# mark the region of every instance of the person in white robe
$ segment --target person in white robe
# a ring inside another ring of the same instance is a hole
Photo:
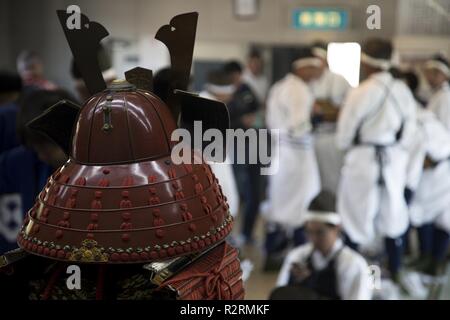
[[[427,108],[436,114],[438,118],[450,132],[450,87],[449,83],[450,77],[450,69],[448,60],[442,56],[437,55],[425,63],[425,76],[434,93],[428,103]]]
[[[449,67],[437,57],[430,60],[425,64],[427,80],[433,88],[437,89],[426,109],[420,108],[417,114],[417,131],[411,151],[411,158],[410,171],[413,177],[408,182],[408,188],[412,190],[414,194],[410,208],[411,225],[418,229],[420,256],[414,265],[420,270],[430,274],[435,275],[442,271],[443,264],[448,248],[450,236],[450,131],[446,128],[445,113],[446,106],[445,101],[445,87],[448,87]],[[446,104],[450,103],[449,98]]]
[[[410,213],[411,225],[418,229],[420,252],[420,268],[431,273],[437,272],[437,268],[444,258],[447,249],[450,229],[450,134],[431,111],[424,109],[419,109],[417,113],[417,130],[411,151],[413,162],[411,170],[417,170],[419,174],[415,181],[409,181],[408,186],[414,193],[410,207]]]
[[[266,120],[268,128],[279,130],[279,141],[277,145],[279,149],[277,163],[272,164],[277,170],[275,174],[269,176],[268,199],[271,207],[265,215],[268,222],[265,248],[268,256],[281,250],[287,243],[287,239],[292,238],[296,245],[303,243],[305,239],[301,228],[304,222],[305,213],[311,201],[320,192],[320,178],[313,145],[313,138],[311,132],[311,117],[314,98],[307,84],[308,82],[318,78],[321,72],[321,61],[313,56],[309,49],[299,53],[298,57],[292,64],[292,72],[273,85],[269,93],[267,105]]]
[[[361,68],[366,79],[347,96],[338,120],[337,137],[337,144],[340,149],[346,151],[338,193],[338,212],[342,218],[344,230],[350,241],[357,245],[368,245],[379,237],[384,237],[388,260],[388,268],[393,279],[397,282],[402,263],[403,245],[402,237],[409,227],[409,212],[404,196],[407,175],[406,171],[409,155],[407,150],[415,130],[416,116],[415,117],[416,106],[412,94],[403,81],[396,79],[388,72],[392,51],[391,43],[381,39],[373,38],[365,42],[361,56]]]
[[[277,280],[277,287],[271,294],[272,299],[282,298],[287,299],[333,299],[356,300],[366,300],[371,299],[375,281],[370,276],[369,268],[364,258],[358,253],[345,245],[340,237],[341,218],[335,211],[329,211],[328,205],[324,205],[319,202],[315,203],[324,193],[320,194],[312,204],[306,218],[306,232],[310,241],[293,249],[288,254],[283,264]]]
[[[342,104],[351,86],[344,77],[331,71],[329,68],[327,60],[327,45],[323,43],[315,43],[312,48],[313,54],[322,61],[323,67],[323,72],[320,78],[311,82],[310,86],[315,99],[315,106],[317,123],[314,130],[315,142],[315,149],[320,173],[322,189],[332,192],[336,194],[339,180],[339,175],[343,161],[343,154],[336,146],[335,140],[337,115]]]
[[[257,97],[260,106],[264,106],[266,99],[269,86],[267,77],[264,73],[264,61],[262,56],[260,52],[256,50],[251,50],[248,56],[247,63],[246,67],[243,73],[242,78],[243,82],[247,84]]]

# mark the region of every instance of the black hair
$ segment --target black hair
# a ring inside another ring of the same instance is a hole
[[[67,100],[76,101],[69,93],[63,90],[56,90],[52,91],[42,90],[34,90],[23,95],[19,101],[18,106],[19,105],[16,123],[16,127],[19,139],[21,143],[29,147],[35,144],[40,144],[53,142],[48,137],[30,128],[26,125],[32,120],[43,114],[48,109],[60,101],[65,99]]]
[[[391,67],[389,70],[389,71],[394,78],[397,79],[402,79],[404,78],[404,74],[399,68],[395,67]]]
[[[333,193],[329,192],[330,191],[323,190],[313,199],[308,208],[309,210],[314,211],[318,214],[322,213],[335,212],[336,210],[336,198]],[[329,227],[336,228],[337,226],[333,224],[329,223],[324,223]]]
[[[254,58],[255,59],[262,59],[262,57],[261,53],[258,49],[254,48],[251,48],[250,52],[249,50],[248,58],[250,59]]]
[[[312,42],[311,48],[320,48],[326,50],[327,50],[327,43],[323,41],[319,40]]]
[[[217,69],[209,72],[207,76],[207,81],[208,83],[220,86],[225,86],[233,84],[232,79],[230,73],[225,71],[224,69]]]
[[[414,71],[408,71],[403,73],[403,78],[410,89],[413,93],[414,94],[419,86],[419,78]]]
[[[334,195],[330,192],[325,190],[323,190],[313,199],[309,206],[309,210],[321,212],[335,212],[336,208],[336,199]]]
[[[7,71],[0,71],[0,93],[4,93],[19,92],[22,90],[22,81],[19,75],[18,74]]]
[[[237,72],[242,73],[243,69],[241,64],[238,61],[234,60],[230,60],[232,61],[228,61],[223,67],[223,69],[226,73],[230,73],[229,74]]]
[[[383,39],[379,38],[369,38],[369,39],[365,41],[362,47],[362,51],[371,57],[378,59],[390,60],[392,56],[393,48],[391,42],[388,40]]]
[[[308,48],[303,48],[294,50],[292,55],[292,59],[291,63],[292,63],[299,59],[306,58],[315,58],[315,56],[312,52],[312,48],[310,47],[306,47]]]

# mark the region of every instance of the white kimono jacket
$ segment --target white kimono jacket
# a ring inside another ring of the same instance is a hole
[[[342,170],[338,195],[338,210],[343,220],[343,228],[354,242],[362,245],[369,244],[378,236],[394,238],[398,237],[406,231],[409,223],[409,213],[404,197],[408,159],[408,153],[406,149],[413,137],[415,125],[415,118],[416,104],[410,91],[403,82],[394,79],[389,72],[380,72],[373,75],[358,87],[350,92],[345,102],[338,122],[337,141],[338,147],[343,150],[347,150]],[[380,176],[380,165],[376,158],[376,150],[373,144],[384,145],[384,163],[382,173],[385,185],[381,188],[378,183]],[[396,142],[396,136],[403,121],[403,132],[401,141]],[[358,135],[361,141],[361,145],[354,145],[354,138]],[[389,88],[391,94],[386,97]]]
[[[322,189],[326,190],[333,193],[337,192],[340,171],[343,163],[343,155],[342,151],[338,150],[335,143],[335,124],[331,123],[323,123],[319,125],[315,134],[315,149],[320,173]],[[318,80],[312,82],[310,86],[312,90],[315,100],[327,100],[337,106],[341,106],[347,94],[351,87],[345,78],[326,69],[322,75]]]
[[[410,212],[411,224],[416,227],[433,222],[444,230],[450,233],[450,134],[443,125],[437,118],[435,114],[428,110],[419,109],[417,115],[417,131],[414,137],[414,142],[411,149],[411,158],[409,168],[410,175],[408,181],[408,187],[416,192],[410,207]],[[422,169],[426,155],[434,161],[439,163],[433,168]]]
[[[293,263],[298,263],[305,264],[312,252],[311,262],[315,270],[321,270],[325,268],[338,250],[342,250],[336,257],[336,267],[337,289],[340,296],[343,300],[369,300],[372,296],[370,273],[365,259],[358,253],[347,247],[344,247],[342,240],[338,239],[335,244],[329,255],[324,256],[317,250],[313,251],[313,247],[311,243],[306,244],[298,247],[289,252],[280,271],[277,282],[277,286],[284,286],[288,284],[291,269]]]
[[[280,139],[278,144],[279,152],[279,158],[274,160],[273,166],[279,170],[269,177],[269,186],[268,195],[271,208],[265,217],[270,221],[292,228],[300,227],[303,223],[304,215],[311,201],[320,192],[320,178],[313,146],[313,140],[311,134],[310,116],[314,99],[307,85],[298,77],[292,74],[288,74],[271,88],[268,98],[266,120],[269,129],[279,129]]]

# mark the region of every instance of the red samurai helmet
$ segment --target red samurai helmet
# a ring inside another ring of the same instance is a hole
[[[59,10],[58,15],[78,67],[92,96],[82,107],[68,101],[61,101],[42,116],[32,121],[29,126],[45,133],[70,154],[69,160],[51,176],[26,217],[18,239],[20,247],[33,254],[59,260],[93,263],[131,263],[161,260],[205,250],[224,239],[232,228],[232,219],[218,181],[207,164],[174,164],[171,159],[172,143],[170,139],[172,133],[177,127],[176,118],[182,127],[191,128],[194,120],[203,120],[203,130],[213,127],[224,131],[230,122],[225,104],[204,99],[185,91],[189,78],[198,13],[189,13],[174,17],[169,24],[160,28],[155,38],[166,44],[170,52],[174,87],[165,103],[152,92],[152,71],[138,67],[126,73],[127,81],[116,81],[106,88],[95,56],[100,40],[109,34],[104,27],[82,15],[82,30],[69,30],[66,25],[67,13]]]

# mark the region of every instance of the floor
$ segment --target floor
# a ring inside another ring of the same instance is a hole
[[[245,283],[246,295],[246,299],[249,300],[261,299],[263,300],[267,299],[271,291],[275,286],[278,274],[277,272],[262,272],[263,258],[263,250],[262,246],[264,238],[264,226],[263,219],[258,219],[255,228],[255,245],[248,245],[240,248],[240,254],[242,262],[248,259],[247,262],[251,262],[252,266],[252,270],[248,279]],[[240,220],[238,216],[233,229],[233,235],[237,235],[240,227]]]

